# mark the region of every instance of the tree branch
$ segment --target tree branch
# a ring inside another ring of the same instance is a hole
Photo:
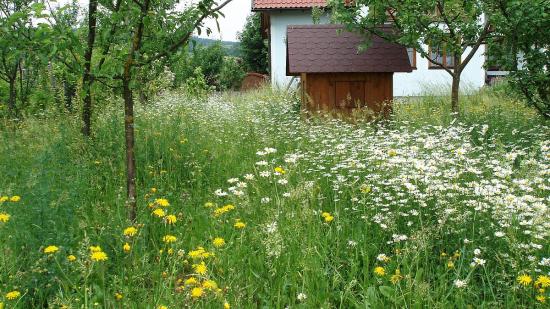
[[[144,62],[136,64],[136,66],[142,66],[147,65],[159,59],[167,56],[171,53],[176,50],[183,45],[185,45],[193,33],[196,28],[201,24],[203,20],[211,15],[216,12],[220,10],[233,0],[226,0],[221,4],[214,8],[204,12],[202,14],[196,21],[193,25],[190,31],[189,31],[167,49],[163,51],[148,59]]]

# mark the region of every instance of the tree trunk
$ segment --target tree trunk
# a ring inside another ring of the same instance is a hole
[[[126,154],[126,160],[127,170],[126,174],[127,184],[127,197],[128,217],[131,222],[135,222],[137,215],[137,207],[136,203],[137,199],[136,180],[135,144],[134,127],[134,104],[133,91],[131,87],[132,75],[132,69],[135,64],[135,54],[140,51],[144,30],[144,19],[149,10],[150,0],[144,0],[144,3],[140,6],[141,10],[140,19],[132,39],[132,44],[126,61],[124,65],[124,71],[122,80],[123,88],[123,94],[125,106],[125,132]]]
[[[72,112],[73,108],[73,98],[75,97],[76,93],[75,85],[71,82],[65,79],[64,84],[64,93],[65,107],[67,111]]]
[[[451,107],[452,113],[456,115],[457,117],[459,114],[459,93],[460,77],[460,73],[455,72],[455,74],[452,79],[451,98]]]
[[[134,113],[133,109],[134,103],[132,90],[130,87],[130,79],[124,77],[123,82],[123,95],[125,107],[125,132],[126,154],[126,161],[127,171],[126,175],[127,187],[127,195],[128,217],[130,221],[134,222],[137,216],[136,201],[137,196],[136,187],[136,168],[134,144],[135,144],[134,129]],[[129,74],[126,77],[132,78]]]
[[[82,115],[83,123],[82,132],[86,137],[91,135],[92,102],[92,94],[91,96],[93,80],[91,74],[91,63],[96,33],[96,16],[98,0],[90,0],[89,3],[88,36],[87,49],[84,57],[85,63],[84,63],[83,86],[84,94]]]
[[[16,82],[16,78],[12,78],[14,79],[9,79],[9,93],[8,106],[9,110],[12,115],[16,115],[16,103],[17,95]]]

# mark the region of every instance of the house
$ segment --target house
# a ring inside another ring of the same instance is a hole
[[[275,87],[287,87],[293,81],[292,76],[287,71],[287,54],[286,50],[287,30],[288,26],[305,25],[313,25],[312,11],[313,7],[326,8],[326,0],[252,0],[252,11],[261,12],[262,22],[262,33],[268,41],[270,60],[271,83]],[[442,69],[434,65],[411,48],[407,50],[412,69],[411,73],[394,73],[393,78],[393,96],[412,96],[421,95],[427,89],[451,84],[451,76]],[[461,89],[479,89],[493,72],[488,72],[483,68],[485,61],[485,46],[481,46],[476,53],[462,74],[461,81]],[[318,20],[318,24],[330,24],[330,11],[326,11]],[[444,60],[448,67],[452,67],[452,58],[444,54],[433,55]],[[431,50],[429,46],[425,46],[425,50]]]
[[[400,45],[389,42],[377,36],[373,37],[369,48],[358,53],[357,47],[364,39],[359,35],[345,31],[341,25],[326,24],[324,25],[307,25],[287,26],[287,75],[300,76],[302,101],[303,107],[312,110],[326,110],[344,112],[350,112],[359,107],[367,107],[376,114],[388,115],[391,110],[391,103],[393,99],[393,78],[394,72],[412,72],[406,48]],[[380,31],[391,31],[391,26],[383,26]]]

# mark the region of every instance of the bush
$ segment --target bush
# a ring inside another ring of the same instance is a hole
[[[219,76],[219,82],[221,90],[236,90],[240,88],[243,79],[246,74],[239,58],[231,57],[225,57]]]

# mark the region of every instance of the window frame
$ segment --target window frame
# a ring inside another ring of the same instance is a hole
[[[409,60],[411,62],[411,66],[413,70],[416,70],[417,68],[417,53],[416,48],[412,47],[408,47],[410,48],[407,48],[407,55],[409,56],[409,49],[412,49],[412,57],[409,57]]]
[[[453,64],[450,66],[447,65],[447,52],[445,47],[444,47],[442,48],[441,49],[441,59],[442,59],[441,63],[443,67],[433,63],[429,60],[428,61],[428,69],[435,69],[435,70],[448,68],[446,69],[453,69],[455,68],[454,57],[452,60]],[[429,44],[428,47],[428,56],[431,60],[432,53],[432,49],[433,49],[431,44]]]

